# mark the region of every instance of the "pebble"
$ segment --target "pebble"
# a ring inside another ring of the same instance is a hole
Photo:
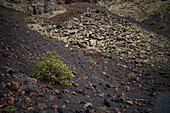
[[[31,101],[31,100],[28,96],[25,100],[25,104],[27,105],[32,102]]]
[[[107,107],[111,107],[111,101],[107,99],[106,100],[105,98],[104,103]]]
[[[55,109],[59,108],[58,107],[58,105],[54,105],[50,108]]]
[[[115,108],[115,110],[117,113],[121,113],[119,108]]]
[[[61,107],[57,108],[58,113],[63,113],[63,109],[64,108]]]
[[[149,108],[147,108],[146,110],[145,108],[145,113],[151,113],[153,111]]]
[[[131,88],[129,86],[125,86],[124,89],[124,91],[130,92]]]
[[[14,104],[15,99],[13,98],[15,97],[8,97],[8,104]]]
[[[148,105],[154,106],[154,101],[150,100],[148,103]]]
[[[11,76],[14,72],[15,74],[15,70],[12,68],[8,68],[8,72]]]
[[[18,90],[20,86],[19,83],[13,81],[12,84],[12,89],[14,90]]]
[[[110,84],[106,84],[107,89],[108,88],[111,88]]]
[[[38,97],[44,97],[44,93],[40,93],[39,92]]]
[[[71,102],[68,100],[65,101],[67,105],[68,104]]]
[[[60,95],[60,91],[57,89],[53,91],[58,95],[59,93]]]
[[[124,108],[127,109],[130,107],[128,105],[124,105]]]
[[[64,98],[63,97],[63,94],[61,92],[57,97],[60,99]]]
[[[78,93],[84,95],[85,95],[85,90],[79,89],[75,91],[77,92],[75,93]]]
[[[111,101],[116,102],[120,102],[120,99],[118,98],[114,98],[112,99],[111,100]]]
[[[29,88],[24,91],[28,94],[31,94],[29,93],[34,91],[33,90]]]
[[[46,86],[46,87],[51,90],[53,90],[53,87],[49,85]]]
[[[109,93],[108,92],[107,97],[111,97],[113,96]]]
[[[125,102],[132,106],[133,104],[133,102],[131,101],[127,101]]]
[[[75,92],[71,92],[72,95],[77,95],[77,93]]]

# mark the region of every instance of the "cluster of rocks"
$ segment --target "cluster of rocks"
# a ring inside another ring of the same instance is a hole
[[[41,15],[49,13],[54,13],[54,11],[62,10],[61,9],[60,5],[59,7],[60,1],[61,0],[2,0],[0,3],[2,5],[6,7],[7,7],[17,10],[24,12],[26,12],[30,13],[34,15]]]
[[[47,25],[43,23],[44,22],[39,20],[38,19],[37,24],[29,24],[28,26],[34,30],[38,31],[41,34],[47,37],[54,38],[61,40],[65,42],[67,47],[70,45],[74,45],[81,48],[85,49],[94,48],[102,52],[105,52],[113,54],[118,55],[126,59],[135,59],[135,62],[140,66],[144,66],[141,64],[146,63],[150,63],[150,61],[152,61],[158,64],[159,61],[159,65],[161,68],[161,64],[167,64],[169,57],[169,40],[164,37],[156,34],[152,32],[149,32],[138,26],[114,15],[109,12],[106,12],[94,9],[87,9],[86,13],[81,14],[80,18],[72,18],[68,21],[66,21],[61,25],[63,26],[58,26],[54,24]]]
[[[98,2],[99,5],[104,6],[112,12],[120,16],[124,17],[128,17],[132,18],[137,21],[140,22],[141,22],[148,19],[149,17],[149,16],[153,15],[157,13],[161,14],[163,17],[164,18],[169,18],[168,15],[169,15],[167,11],[169,6],[168,0],[137,0],[113,0],[115,1],[107,0],[102,0]]]

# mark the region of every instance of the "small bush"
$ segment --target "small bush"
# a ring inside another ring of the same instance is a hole
[[[121,72],[117,72],[116,75],[117,76],[123,78],[124,76],[125,75]]]
[[[158,26],[158,29],[167,29],[167,28],[166,24],[160,24],[162,25]]]
[[[133,73],[130,73],[126,76],[131,79],[138,77]]]
[[[154,21],[153,21],[149,24],[151,25],[155,25],[158,24]]]
[[[67,67],[59,58],[61,56],[58,56],[56,52],[46,51],[46,53],[42,55],[43,56],[37,58],[36,61],[32,61],[32,65],[30,74],[38,79],[41,79],[48,80],[50,84],[59,83],[63,85],[73,85],[71,84],[75,82],[70,79],[74,77],[74,75],[71,70],[68,69],[68,65]]]
[[[32,19],[27,19],[25,22],[25,23],[30,24],[36,24],[36,22]]]
[[[47,41],[49,41],[50,38],[49,37],[45,37],[43,38]]]
[[[93,60],[91,59],[87,61],[91,62],[89,63],[91,64],[95,64],[97,63]]]
[[[4,112],[13,112],[18,111],[16,110],[18,109],[13,106],[9,106],[11,105],[7,106],[4,110]]]
[[[102,113],[106,112],[106,107],[100,107],[99,110],[100,113]]]

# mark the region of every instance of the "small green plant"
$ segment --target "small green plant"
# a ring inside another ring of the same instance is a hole
[[[38,79],[41,79],[48,80],[50,84],[59,83],[63,85],[72,85],[72,83],[76,82],[71,80],[71,78],[75,77],[74,76],[71,69],[70,71],[68,68],[69,67],[65,65],[67,64],[64,64],[59,58],[62,56],[57,55],[56,51],[52,52],[50,51],[46,51],[46,53],[44,53],[41,57],[37,57],[36,60],[37,61],[32,61],[32,65],[31,69],[30,74]]]
[[[167,28],[166,24],[160,24],[162,25],[158,26],[158,29],[167,29]]]
[[[149,24],[152,25],[156,25],[158,23],[155,21],[153,21]]]
[[[43,38],[47,41],[49,41],[50,38],[49,37],[45,37]]]
[[[146,77],[149,79],[152,79],[153,77],[154,76],[150,75]]]
[[[124,76],[125,75],[121,72],[117,72],[116,75],[117,76],[123,78]]]
[[[36,24],[36,22],[32,19],[26,19],[25,23],[30,24]]]
[[[4,109],[4,112],[13,112],[18,111],[16,110],[18,109],[13,106],[10,105],[8,106]]]
[[[127,76],[127,78],[131,79],[132,78],[136,78],[137,76],[133,73],[129,73]]]
[[[91,59],[87,61],[91,62],[89,63],[92,64],[96,64],[96,62],[92,59]]]
[[[105,113],[106,111],[106,107],[100,107],[99,110],[100,113]]]

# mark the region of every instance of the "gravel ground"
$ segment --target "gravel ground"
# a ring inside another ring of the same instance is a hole
[[[161,111],[162,112],[168,112],[168,106],[164,106],[165,103],[169,104],[168,97],[170,90],[169,77],[169,70],[167,66],[161,66],[161,70],[159,70],[156,65],[155,68],[151,67],[152,62],[137,62],[133,59],[121,56],[121,53],[107,53],[109,51],[97,50],[92,47],[89,49],[85,48],[77,43],[72,45],[59,39],[53,38],[49,39],[48,41],[43,38],[46,37],[40,33],[42,32],[33,31],[24,24],[24,17],[28,16],[19,12],[4,8],[1,8],[0,15],[0,42],[1,46],[0,51],[0,78],[1,82],[0,87],[0,112],[6,112],[9,110],[13,110],[18,113],[28,112],[28,113],[32,112],[37,113],[41,112],[46,113],[54,113],[58,112],[61,113],[101,113],[99,112],[116,113],[124,112],[131,113],[144,113]],[[57,84],[49,85],[48,81],[38,80],[32,77],[28,73],[29,71],[30,61],[43,54],[46,50],[51,50],[49,51],[57,50],[58,54],[62,56],[61,60],[69,66],[73,71],[76,76],[74,79],[78,81],[71,86],[68,87]],[[56,29],[63,33],[67,26],[63,24],[69,24],[78,23],[79,16],[74,16],[71,12],[69,20],[61,19],[62,24],[59,25],[63,27]],[[89,12],[101,14],[102,9],[95,9],[95,7],[90,8]],[[124,25],[125,20],[119,17],[113,16],[118,23]],[[86,15],[88,19],[94,19],[93,15],[89,18],[87,12],[82,10],[82,15]],[[143,32],[148,32],[137,26]],[[85,28],[90,22],[84,24]],[[59,24],[54,24],[56,28]],[[92,36],[96,33],[92,31]],[[116,42],[114,38],[115,44],[122,40]],[[80,33],[72,33],[76,35]],[[106,18],[106,25],[108,20]],[[160,37],[158,36],[154,34],[154,36]],[[121,30],[123,30],[119,25]]]

